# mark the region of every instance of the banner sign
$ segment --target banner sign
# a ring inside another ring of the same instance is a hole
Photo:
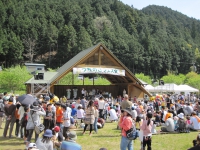
[[[118,69],[112,68],[105,68],[89,67],[84,67],[82,68],[73,68],[73,74],[108,74],[112,75],[125,76],[125,70]]]

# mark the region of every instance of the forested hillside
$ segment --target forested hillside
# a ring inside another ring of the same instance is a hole
[[[46,63],[47,67],[56,68],[61,66],[79,52],[97,43],[102,42],[134,73],[138,73],[142,72],[155,78],[159,78],[166,74],[167,70],[176,73],[187,73],[193,64],[197,67],[200,62],[200,21],[189,17],[165,7],[155,6],[148,6],[142,10],[138,10],[133,7],[128,6],[117,0],[0,0],[0,65],[7,67],[18,64],[22,64],[25,62],[33,62]]]

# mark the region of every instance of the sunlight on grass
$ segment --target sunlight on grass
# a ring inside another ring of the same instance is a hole
[[[83,135],[82,134],[83,129],[79,129],[76,131],[78,136],[77,142],[81,145],[83,150],[98,150],[102,147],[104,147],[108,149],[109,150],[119,150],[120,142],[120,130],[116,129],[117,125],[116,121],[115,123],[106,123],[103,129],[99,129],[97,134],[92,134],[92,136],[89,136],[89,131],[85,132],[87,133]],[[191,147],[192,147],[192,140],[196,138],[198,132],[190,132],[192,133],[172,134],[153,135],[152,142],[152,149],[155,150],[185,150]],[[0,129],[0,136],[1,134],[0,141],[0,150],[10,149],[8,150],[24,149],[25,147],[22,139],[14,138],[8,139],[10,138],[2,138],[3,130],[4,129]],[[135,150],[139,150],[140,148],[140,142],[141,141],[137,140],[134,143],[134,148]],[[16,130],[13,130],[13,136],[15,131]],[[4,123],[3,126],[1,127],[4,127]],[[34,141],[33,138],[32,141]]]

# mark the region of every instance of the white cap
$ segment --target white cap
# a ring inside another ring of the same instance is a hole
[[[30,143],[28,146],[28,148],[37,148],[36,144],[34,143]]]

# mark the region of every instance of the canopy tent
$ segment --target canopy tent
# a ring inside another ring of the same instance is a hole
[[[168,83],[164,85],[160,85],[155,87],[154,88],[151,92],[176,92],[178,90],[178,86],[176,84],[172,83]]]
[[[151,85],[147,85],[144,87],[147,91],[151,92],[154,91],[154,87]]]
[[[191,92],[199,92],[199,90],[190,86],[186,85],[177,85],[173,83],[166,83],[165,85],[161,85],[154,87],[150,85],[145,86],[145,89],[150,92],[162,93],[163,92],[172,92],[177,93],[184,92],[186,94],[187,92],[187,94]]]
[[[177,91],[178,92],[187,92],[185,93],[194,92],[199,92],[199,90],[190,86],[186,85],[179,85]]]

